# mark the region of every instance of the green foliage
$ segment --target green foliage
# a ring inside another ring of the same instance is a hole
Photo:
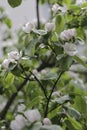
[[[14,8],[18,6],[22,3],[22,0],[8,0],[9,5]]]
[[[76,50],[80,43],[86,44],[87,40],[87,24],[86,26],[87,20],[87,2],[83,3],[78,6],[75,2],[75,0],[43,0],[38,0],[42,4],[48,2],[51,6],[56,3],[58,8],[52,12],[51,17],[48,22],[49,22],[48,26],[44,25],[41,22],[39,30],[36,24],[33,25],[33,22],[29,23],[24,26],[24,30],[20,29],[17,34],[16,44],[9,47],[5,46],[3,49],[5,56],[5,60],[1,59],[0,72],[0,129],[6,126],[6,130],[10,130],[12,123],[17,123],[12,126],[20,125],[24,127],[20,130],[86,130],[87,128],[87,67],[87,58],[83,59],[80,55],[75,52],[75,46]],[[4,14],[4,9],[0,7],[0,23],[3,27],[4,23],[8,29],[12,27],[12,23],[8,16]],[[8,0],[9,5],[14,8],[22,4],[22,0]],[[39,109],[37,110],[41,113],[38,117],[36,112],[32,115],[30,112],[28,119],[25,113],[27,111],[31,111],[35,109]],[[6,42],[12,37],[9,37],[9,33],[7,30],[7,35],[2,38]],[[10,50],[16,50],[9,54]],[[22,104],[25,108],[19,108]],[[82,67],[79,69],[78,64]],[[41,116],[41,117],[38,121],[37,118]],[[55,22],[55,30],[53,24]],[[2,104],[5,102],[6,106]],[[44,124],[44,118],[46,122]],[[12,39],[10,39],[13,42]]]

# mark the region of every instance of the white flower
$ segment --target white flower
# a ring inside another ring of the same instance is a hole
[[[20,130],[26,125],[26,121],[24,117],[21,115],[17,115],[15,119],[16,120],[11,121],[10,128],[13,130]]]
[[[21,58],[22,54],[17,51],[10,51],[12,52],[8,53],[8,59],[20,60],[19,59]]]
[[[32,30],[33,28],[34,30],[35,26],[34,22],[32,22],[28,23],[30,22],[26,23],[23,27],[23,31],[26,33],[30,33]]]
[[[65,53],[71,56],[72,56],[76,55],[78,51],[77,52],[76,45],[69,43],[65,43],[64,48]]]
[[[12,62],[15,66],[17,63],[14,59],[5,59],[2,63],[2,67],[7,70],[9,69],[10,62],[11,64]]]
[[[74,37],[76,36],[76,30],[74,29],[70,29],[66,30],[65,29],[62,33],[61,31],[60,38],[66,41],[68,41]]]
[[[29,123],[32,123],[36,121],[38,121],[41,120],[41,116],[39,112],[37,109],[34,109],[34,110],[28,110],[23,113],[25,117],[23,117],[22,115],[18,115],[15,117],[15,120],[11,121],[10,128],[11,128],[11,130],[22,130],[24,127],[30,124]],[[26,117],[26,118],[25,118]]]
[[[49,32],[55,30],[55,24],[53,22],[49,22],[45,24],[45,29]]]
[[[51,125],[52,124],[49,118],[44,118],[43,120],[43,124],[46,125]]]
[[[54,4],[52,7],[52,11],[55,13],[57,13],[57,11],[62,11],[60,12],[65,13],[67,10],[66,6],[61,6],[57,4]]]
[[[27,118],[30,123],[34,123],[33,122],[41,120],[41,116],[38,110],[36,109],[32,109],[34,110],[28,110],[24,112],[25,117]]]
[[[76,4],[78,5],[82,4],[87,0],[76,0]]]
[[[52,7],[52,10],[55,14],[58,10],[59,8],[59,5],[58,4],[54,4]]]

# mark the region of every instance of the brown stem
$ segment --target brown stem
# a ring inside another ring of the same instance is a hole
[[[36,0],[36,10],[37,22],[37,28],[40,29],[40,21],[39,8],[39,0]]]
[[[30,72],[34,77],[35,79],[39,84],[41,88],[41,89],[43,92],[47,100],[48,98],[46,92],[46,90],[43,85],[34,73],[30,71]]]

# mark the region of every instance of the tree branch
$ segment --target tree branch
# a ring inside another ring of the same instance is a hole
[[[43,85],[40,81],[35,75],[34,73],[30,71],[30,72],[34,77],[35,79],[39,84],[41,88],[41,89],[43,92],[47,100],[48,98],[46,92],[46,90]]]
[[[26,84],[29,79],[28,77],[22,82],[24,83],[20,83],[22,84],[18,87],[17,92],[13,93],[9,100],[7,102],[3,110],[1,111],[0,116],[0,120],[5,119],[5,117],[10,107],[14,101],[18,93],[24,86],[25,84],[26,86]]]
[[[37,27],[39,30],[40,26],[40,21],[39,8],[39,0],[36,0],[36,10],[37,22]]]
[[[47,100],[46,108],[45,112],[44,117],[47,117],[49,105],[52,95],[53,92],[59,80],[64,72],[63,70],[62,73],[61,71],[58,77],[53,86],[49,96]]]

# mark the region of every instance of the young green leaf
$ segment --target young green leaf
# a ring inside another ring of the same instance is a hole
[[[87,68],[87,64],[79,57],[75,55],[74,57],[73,55],[74,60],[75,60],[85,67],[86,68]]]
[[[56,125],[48,125],[50,126],[45,125],[41,127],[40,130],[62,130],[62,128],[60,126]]]

